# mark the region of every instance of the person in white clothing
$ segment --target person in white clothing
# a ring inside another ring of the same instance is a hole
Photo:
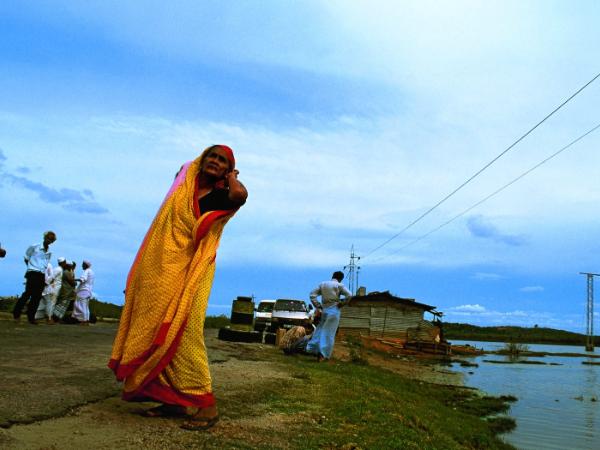
[[[35,315],[35,320],[43,319],[46,315],[47,304],[51,299],[53,293],[52,289],[53,277],[53,266],[49,262],[44,273],[45,277],[45,285],[39,305]]]
[[[25,304],[28,304],[27,311],[28,322],[33,325],[37,325],[35,318],[39,303],[46,284],[45,279],[45,271],[51,259],[51,253],[49,250],[49,246],[56,241],[56,234],[52,231],[46,231],[43,236],[43,243],[30,246],[26,251],[24,259],[27,269],[25,276],[26,280],[25,290],[15,304],[13,311],[13,318],[18,322]]]
[[[76,290],[76,295],[77,295],[73,310],[72,317],[78,320],[81,325],[89,325],[89,300],[92,295],[92,291],[95,278],[94,272],[92,271],[90,262],[85,259],[82,263],[83,272],[81,276],[78,280],[79,284]]]
[[[349,302],[352,296],[349,290],[341,283],[345,275],[341,271],[337,271],[332,274],[332,279],[321,283],[310,294],[310,299],[312,303],[317,309],[321,311],[321,320],[306,347],[306,352],[317,355],[319,361],[330,359],[332,355],[335,342],[335,337],[340,319],[340,308]],[[316,301],[319,296],[321,296],[321,302]],[[341,299],[341,294],[345,297],[343,301]]]
[[[52,319],[52,315],[56,300],[62,284],[63,269],[66,261],[64,257],[59,257],[57,260],[58,264],[56,268],[52,268],[51,264],[48,264],[48,268],[45,275],[46,281],[46,286],[43,292],[39,306],[35,316],[36,320],[43,319],[45,316],[48,324],[56,324]]]

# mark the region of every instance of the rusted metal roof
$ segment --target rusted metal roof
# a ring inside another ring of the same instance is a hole
[[[425,311],[433,311],[437,307],[417,302],[414,299],[397,297],[393,295],[388,291],[382,292],[372,292],[363,296],[353,296],[349,303],[349,306],[358,306],[362,304],[373,303],[392,303],[421,309]]]

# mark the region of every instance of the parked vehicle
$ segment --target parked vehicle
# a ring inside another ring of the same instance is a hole
[[[254,331],[261,331],[268,330],[271,328],[272,314],[273,308],[276,301],[274,300],[261,300],[256,310],[254,321]]]
[[[253,330],[254,310],[255,305],[252,297],[242,296],[238,296],[232,303],[232,311],[231,313],[230,328],[235,330],[248,332]]]
[[[308,329],[313,329],[311,317],[304,301],[292,299],[277,299],[274,303],[271,320],[271,328],[273,331],[279,328],[290,328],[297,325],[302,326]]]
[[[232,303],[232,308],[231,312],[230,325],[219,329],[218,339],[227,341],[238,342],[261,342],[263,337],[262,334],[253,330],[255,304],[252,297],[238,296]]]

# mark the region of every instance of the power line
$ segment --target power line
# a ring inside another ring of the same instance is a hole
[[[464,182],[443,198],[437,203],[410,223],[400,231],[366,254],[363,259],[368,257],[376,251],[383,247],[406,231],[420,221],[425,217],[455,194],[499,159],[508,152],[536,129],[592,83],[598,78],[600,77],[600,72],[589,81],[558,106],[524,134],[503,151],[490,161]]]
[[[458,219],[512,185],[527,175],[563,152],[598,129],[600,128],[600,123],[588,131],[578,137],[557,151],[515,178],[495,191],[442,224],[403,246],[394,252],[383,256],[374,261],[376,262],[398,253],[410,246],[422,240]]]

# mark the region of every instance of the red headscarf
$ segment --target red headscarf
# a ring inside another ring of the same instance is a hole
[[[230,170],[234,170],[235,166],[235,159],[233,151],[231,148],[225,145],[220,144],[216,144],[216,145],[211,146],[211,148],[215,147],[219,147],[221,149],[225,152],[230,164]]]
[[[215,144],[205,149],[201,156],[201,160],[200,165],[202,165],[202,162],[207,154],[214,148],[218,148],[224,151],[227,158],[230,166],[230,170],[235,170],[235,159],[233,151],[230,147],[222,144]],[[221,188],[225,188],[225,182],[221,180],[216,183],[214,187]]]

